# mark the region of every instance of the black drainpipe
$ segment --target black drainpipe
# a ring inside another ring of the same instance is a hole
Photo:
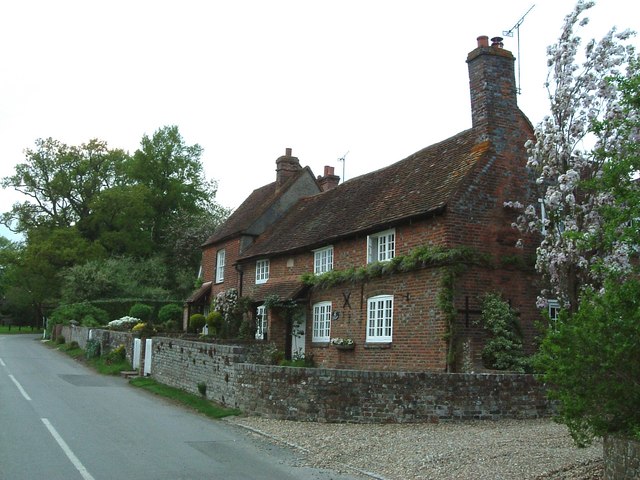
[[[238,297],[242,297],[243,274],[243,267],[240,263],[235,263],[234,266],[235,270],[237,271],[239,275],[238,296]]]

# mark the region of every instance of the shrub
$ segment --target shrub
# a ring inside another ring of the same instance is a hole
[[[482,356],[485,366],[492,369],[524,372],[527,361],[524,354],[521,332],[516,314],[507,302],[503,300],[499,294],[491,293],[484,296],[482,307],[482,320],[484,328],[489,335],[482,352]]]
[[[101,345],[98,339],[91,339],[87,341],[85,353],[86,353],[86,359],[90,359],[99,357],[101,352]]]
[[[206,397],[207,386],[205,382],[199,382],[197,385],[198,390],[200,394],[204,397]]]
[[[210,333],[212,329],[215,331],[220,331],[222,327],[224,319],[222,313],[216,310],[212,310],[207,316],[206,319],[206,323],[209,327]]]
[[[82,319],[81,324],[82,326],[87,327],[94,328],[99,327],[103,325],[92,315],[87,315]]]
[[[149,306],[150,305],[140,303],[136,303],[130,308],[129,312],[129,316],[137,318],[145,322],[149,322],[151,319],[153,311],[153,307]]]
[[[68,349],[76,349],[80,348],[80,347],[77,341],[73,341],[68,344]]]
[[[109,318],[107,312],[86,302],[62,305],[53,310],[51,314],[47,332],[49,335],[54,324],[69,324],[73,319],[83,325],[87,322],[96,323],[96,326],[107,324]],[[90,327],[95,325],[86,325]]]
[[[559,317],[549,328],[542,342],[535,364],[544,374],[544,381],[550,385],[551,395],[560,402],[559,420],[567,425],[574,440],[580,445],[590,444],[593,438],[613,433],[631,436],[640,440],[640,321],[640,309],[637,302],[640,297],[640,281],[634,279],[621,283],[618,278],[607,282],[602,292],[586,291],[583,295],[577,312],[573,316],[562,310]]]
[[[182,319],[183,313],[183,309],[180,305],[176,304],[167,304],[160,308],[158,315],[158,321],[165,324],[169,321],[175,321],[178,325]]]
[[[204,315],[200,314],[192,314],[189,320],[189,327],[191,331],[197,333],[201,331],[204,326],[206,322]]]
[[[112,321],[107,324],[108,328],[114,330],[122,331],[129,330],[135,326],[136,324],[140,323],[140,319],[134,317],[126,316]]]
[[[120,362],[126,359],[126,350],[124,345],[120,345],[112,350],[107,354],[105,356],[105,363],[112,364]]]
[[[175,332],[180,330],[180,326],[178,322],[174,320],[168,320],[162,323],[162,327],[163,331],[170,332]]]
[[[64,336],[62,335],[58,335],[55,341],[56,344],[60,345],[65,344],[66,340]]]

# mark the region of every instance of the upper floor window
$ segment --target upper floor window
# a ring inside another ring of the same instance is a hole
[[[367,263],[390,261],[395,255],[395,229],[391,229],[368,236],[368,250]]]
[[[313,305],[313,319],[312,342],[330,342],[330,332],[331,322],[332,306],[331,302],[321,302]]]
[[[266,332],[267,326],[267,311],[265,305],[261,305],[257,307],[256,314],[256,328],[255,339],[264,340]]]
[[[225,250],[223,249],[217,252],[216,269],[216,283],[220,283],[224,281],[225,254]]]
[[[392,341],[393,317],[393,295],[379,295],[368,299],[366,341],[374,343],[387,343]]]
[[[269,278],[269,262],[268,258],[263,260],[258,260],[256,263],[256,284],[265,283]]]
[[[558,318],[560,310],[560,305],[558,301],[554,299],[550,299],[547,303],[548,303],[548,311],[549,319],[552,321],[556,321]]]
[[[331,271],[333,268],[333,245],[325,248],[314,251],[314,274],[320,274]]]

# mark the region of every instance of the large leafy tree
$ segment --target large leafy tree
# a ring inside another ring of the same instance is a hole
[[[121,150],[108,148],[105,142],[94,140],[79,146],[70,146],[52,139],[37,140],[34,148],[25,150],[25,161],[17,166],[15,174],[3,179],[3,187],[12,187],[27,197],[26,201],[14,205],[10,211],[3,214],[1,221],[25,236],[25,244],[6,275],[6,296],[39,312],[62,297],[67,302],[85,299],[111,298],[115,296],[180,297],[192,289],[199,261],[199,247],[229,212],[215,203],[216,183],[205,178],[201,161],[202,148],[198,145],[186,145],[176,126],[167,126],[142,139],[140,148],[131,156]]]
[[[44,227],[68,227],[86,218],[91,212],[90,204],[101,191],[115,185],[119,180],[126,154],[121,150],[109,149],[104,141],[93,140],[79,146],[70,146],[53,139],[37,139],[35,149],[25,149],[25,162],[16,166],[14,175],[3,178],[2,183],[3,188],[13,188],[27,197],[26,201],[14,204],[11,210],[2,215],[2,222],[14,231],[23,233],[33,228]]]
[[[595,3],[580,0],[572,13],[567,16],[558,42],[548,48],[549,74],[547,84],[551,113],[535,128],[536,141],[528,143],[529,165],[538,175],[537,181],[541,188],[541,205],[529,205],[519,222],[522,229],[542,230],[544,234],[537,256],[537,269],[545,275],[549,287],[540,296],[540,306],[544,304],[546,298],[557,298],[565,308],[576,311],[582,286],[602,284],[603,278],[591,267],[605,258],[610,262],[615,262],[622,268],[627,262],[626,254],[622,250],[608,251],[602,243],[603,222],[601,208],[613,201],[610,192],[593,189],[593,182],[602,176],[606,158],[596,152],[609,150],[617,131],[609,128],[594,129],[595,123],[621,115],[621,93],[609,79],[623,73],[635,54],[633,47],[628,41],[632,33],[628,31],[618,32],[614,28],[599,41],[591,40],[581,49],[582,42],[576,31],[589,21],[583,14]]]
[[[166,239],[169,226],[179,215],[200,213],[205,210],[208,203],[213,202],[216,192],[216,183],[205,178],[201,161],[202,147],[197,144],[187,145],[176,126],[165,126],[156,131],[151,137],[143,135],[140,148],[134,154],[128,166],[127,174],[134,183],[145,186],[148,190],[148,200],[153,210],[152,227],[152,238],[156,245],[163,246]]]

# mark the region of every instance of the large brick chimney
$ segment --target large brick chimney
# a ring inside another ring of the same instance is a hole
[[[298,158],[292,156],[292,148],[286,148],[285,155],[279,157],[276,161],[276,191],[282,187],[286,182],[302,169]]]
[[[322,191],[324,192],[331,189],[336,187],[339,183],[340,177],[334,174],[334,167],[330,166],[324,166],[324,175],[322,176],[318,175],[317,181]]]
[[[515,81],[514,66],[515,58],[510,51],[503,49],[502,38],[498,37],[491,38],[491,45],[487,36],[479,36],[477,40],[477,48],[469,53],[467,59],[469,72],[472,118],[473,127],[483,127],[490,130],[503,127],[513,127],[517,110],[517,94]]]

